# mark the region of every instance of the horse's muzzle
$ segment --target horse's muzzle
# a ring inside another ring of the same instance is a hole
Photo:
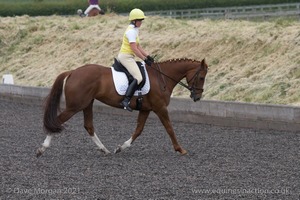
[[[191,91],[190,98],[195,102],[200,100],[202,96],[203,89],[199,89],[200,92],[196,92],[195,89],[192,88],[190,91]]]
[[[200,100],[201,98],[199,96],[198,98],[194,98],[193,101],[196,102]]]
[[[199,101],[201,99],[202,95],[197,96],[199,95],[190,95],[191,99],[195,102]]]

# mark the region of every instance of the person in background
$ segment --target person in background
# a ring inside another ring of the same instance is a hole
[[[139,84],[140,84],[143,78],[138,66],[134,58],[136,56],[141,59],[149,66],[154,62],[154,59],[141,47],[139,37],[139,29],[142,24],[142,21],[146,18],[143,11],[136,8],[131,11],[129,15],[129,19],[130,23],[125,32],[123,36],[123,39],[120,51],[118,55],[118,59],[120,63],[124,66],[133,77],[134,79],[129,85],[125,94],[125,97],[121,104],[126,110],[132,112],[132,109],[129,107],[130,101]]]
[[[83,12],[85,13],[80,14],[81,17],[88,16],[89,16],[89,12],[94,8],[98,9],[100,13],[101,12],[102,12],[100,7],[99,6],[99,1],[97,0],[88,0],[89,5],[88,8]]]

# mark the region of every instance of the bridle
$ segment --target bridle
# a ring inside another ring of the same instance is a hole
[[[201,71],[207,71],[207,69],[202,69],[201,65],[200,67],[193,76],[190,80],[187,80],[188,85],[192,80],[193,82],[193,83],[191,87],[184,83],[180,80],[179,82],[173,78],[171,77],[159,70],[157,70],[161,68],[160,67],[158,63],[152,63],[157,65],[158,69],[155,68],[151,66],[153,69],[157,71],[161,74],[168,78],[176,83],[180,84],[182,86],[190,91],[191,93],[190,97],[195,101],[197,101],[196,96],[196,91],[201,91],[201,94],[204,90],[203,88],[199,88],[195,86],[196,81],[193,79],[198,79],[198,77]],[[204,77],[199,78],[202,80],[204,80]]]
[[[202,94],[204,90],[203,88],[199,88],[195,86],[196,81],[194,79],[198,80],[198,77],[201,71],[208,71],[204,69],[203,69],[200,67],[196,72],[192,78],[186,82],[189,83],[193,80],[194,80],[192,86],[190,87],[186,86],[188,85],[183,86],[188,89],[191,93],[190,97],[195,101],[199,100],[200,99],[196,99],[196,91],[200,91]],[[201,80],[204,80],[204,77],[200,77]]]

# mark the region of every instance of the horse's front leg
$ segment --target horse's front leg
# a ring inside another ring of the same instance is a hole
[[[138,117],[137,122],[137,126],[135,131],[132,135],[130,139],[123,143],[123,145],[120,145],[115,151],[115,153],[118,153],[127,148],[131,146],[131,145],[142,132],[146,121],[149,115],[150,111],[140,111]]]
[[[179,152],[183,155],[187,154],[187,151],[181,147],[177,141],[175,133],[172,126],[171,121],[170,121],[168,112],[167,108],[162,108],[158,111],[154,111],[157,115],[164,126],[168,134],[169,135],[173,145],[174,149]]]

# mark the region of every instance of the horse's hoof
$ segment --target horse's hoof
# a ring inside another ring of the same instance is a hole
[[[109,155],[111,152],[106,149],[101,149],[101,152],[105,153],[103,154],[105,155]]]
[[[187,151],[185,149],[179,148],[174,151],[178,151],[181,155],[186,155],[187,153]]]
[[[188,152],[186,150],[182,149],[180,152],[181,155],[186,155]]]
[[[37,148],[36,156],[37,158],[41,156],[43,153],[43,151],[39,148],[38,150]]]
[[[117,149],[115,149],[114,153],[117,154],[115,153],[120,153],[122,150],[120,145]]]

